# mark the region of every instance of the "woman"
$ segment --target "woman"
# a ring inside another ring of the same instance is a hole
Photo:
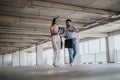
[[[59,62],[60,64],[59,60],[60,54],[60,48],[61,42],[58,30],[58,20],[59,19],[55,18],[52,20],[52,24],[50,28],[51,35],[52,39],[52,43],[54,52],[53,61],[53,66],[55,67],[59,67]]]

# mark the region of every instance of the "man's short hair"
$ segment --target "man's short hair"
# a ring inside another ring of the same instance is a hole
[[[73,20],[69,19],[66,19],[66,22],[69,21],[71,22]]]

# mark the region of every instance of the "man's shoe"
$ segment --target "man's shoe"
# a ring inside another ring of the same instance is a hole
[[[59,65],[53,64],[54,67],[59,67]]]
[[[71,68],[73,66],[75,65],[72,63],[70,63]]]

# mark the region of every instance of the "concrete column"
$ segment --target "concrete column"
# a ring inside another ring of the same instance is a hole
[[[114,53],[115,47],[114,38],[115,37],[111,36],[107,38],[106,39],[106,45],[107,57],[107,62],[110,63],[114,63],[115,61],[115,51]]]
[[[2,67],[2,53],[0,56],[0,67]]]
[[[109,50],[109,42],[108,37],[105,37],[106,49],[106,55],[107,63],[111,62],[110,61],[110,57]]]
[[[18,51],[14,53],[13,54],[13,63],[12,61],[13,66],[19,66],[20,62],[19,64],[20,60],[19,62],[19,51]]]
[[[36,65],[41,66],[39,65],[43,65],[43,44],[39,44],[41,45],[36,45]]]

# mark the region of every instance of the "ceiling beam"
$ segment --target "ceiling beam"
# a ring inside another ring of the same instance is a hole
[[[31,35],[32,34],[36,35],[34,34],[39,35],[52,35],[48,32],[44,33],[46,32],[33,31],[26,31],[20,30],[22,31],[18,30],[14,31],[14,30],[9,31],[7,30],[0,30],[0,33],[5,34],[3,33],[12,34],[23,34],[28,35],[26,34],[30,35],[29,34]]]
[[[86,30],[91,29],[97,27],[101,27],[99,26],[107,24],[120,20],[120,14],[118,15],[113,15],[101,20],[97,21],[86,26],[83,27],[85,28],[82,28],[79,30],[80,32]]]
[[[1,12],[0,10],[0,15],[9,16],[9,15],[12,16],[17,16],[22,17],[33,18],[33,19],[37,18],[38,19],[42,19],[51,21],[53,18],[54,17],[56,16],[45,15],[39,14],[41,15],[27,13],[20,13],[16,12],[6,11],[2,10]],[[84,22],[84,19],[78,19],[70,17],[69,18],[71,19],[75,26],[76,25],[80,25],[78,26],[82,25],[81,26],[88,23],[89,21]],[[59,19],[60,24],[63,25],[64,25],[65,20],[69,17],[66,16],[67,17],[63,16],[65,17],[60,16]],[[49,26],[51,24],[44,24]],[[103,17],[104,17],[104,16],[103,15]],[[78,24],[78,23],[79,23],[80,24]]]
[[[109,32],[108,35],[111,36],[120,34],[120,30],[115,30],[117,31]]]
[[[42,35],[44,36],[40,35],[28,35],[16,34],[0,34],[0,39],[47,39],[51,38],[50,34],[49,36]]]
[[[2,22],[6,21],[11,22],[25,22],[38,23],[42,23],[51,24],[51,21],[50,20],[46,20],[37,18],[28,18],[16,16],[2,15],[0,15],[0,19],[1,17],[0,21],[4,21]]]
[[[79,43],[88,41],[98,39],[101,37],[85,37],[87,38],[83,38],[78,41],[81,42]]]
[[[19,27],[15,26],[11,26],[7,25],[9,26],[5,25],[7,26],[0,26],[0,29],[7,30],[20,30],[33,31],[47,31],[48,33],[49,29],[50,28],[40,27],[27,27],[21,26]]]
[[[29,45],[30,45],[32,44],[24,43],[19,43],[11,42],[7,42],[1,43],[0,41],[0,47],[21,47]]]
[[[52,8],[59,9],[68,10],[80,12],[94,13],[97,14],[110,15],[116,13],[113,11],[102,10],[100,9],[90,8],[82,6],[76,6],[64,4],[50,2],[44,1],[39,1],[41,0],[37,1],[33,1],[35,0],[31,1],[25,0],[16,1],[10,0],[12,1],[7,0],[5,1],[1,1],[2,4],[1,5],[3,4],[9,6],[15,7],[16,6],[18,8],[30,7],[35,8],[43,7]]]
[[[0,47],[0,54],[7,53],[12,53],[14,51],[20,50],[18,49],[20,48],[12,47]]]
[[[31,28],[35,29],[36,28],[47,29],[51,26],[49,25],[47,25],[42,23],[38,23],[24,22],[14,22],[4,21],[0,21],[0,26],[11,27],[19,27],[23,28],[21,27],[27,28]]]
[[[49,28],[50,24],[51,26],[52,19],[47,19],[37,18],[23,17],[18,16],[4,15],[0,15],[0,19],[1,17],[0,22],[11,22],[18,23],[22,22],[25,23],[26,22],[32,24],[30,23],[37,24],[42,24],[46,25],[47,28]],[[64,25],[65,25],[65,20],[60,20],[59,23],[61,26]],[[72,22],[72,24],[77,26],[81,26],[79,22]],[[49,26],[47,26],[48,24]],[[43,26],[42,25],[42,27],[43,27]]]
[[[0,39],[0,42],[13,42],[26,43],[37,43],[40,42],[36,40],[24,39]]]
[[[44,7],[54,8],[59,9],[70,10],[80,12],[84,12],[97,14],[110,15],[116,13],[114,11],[110,11],[98,9],[90,8],[85,7],[81,6],[80,8],[80,6],[76,6],[63,4],[56,3],[43,1],[32,1],[31,6],[32,7],[36,6],[39,7],[39,6]]]
[[[6,54],[10,54],[15,52],[19,50],[13,49],[11,50],[5,51],[1,51],[0,54],[3,54],[1,55]]]
[[[80,34],[79,37],[85,36],[83,37],[108,37],[108,33],[96,32],[85,32],[83,31],[78,33]]]
[[[25,32],[29,33],[33,32],[34,34],[34,32],[39,33],[44,33],[42,32],[49,33],[50,33],[50,30],[48,29],[44,29],[36,28],[32,28],[26,27],[28,28],[20,27],[14,27],[8,26],[10,27],[4,26],[0,26],[0,31],[3,32]]]

